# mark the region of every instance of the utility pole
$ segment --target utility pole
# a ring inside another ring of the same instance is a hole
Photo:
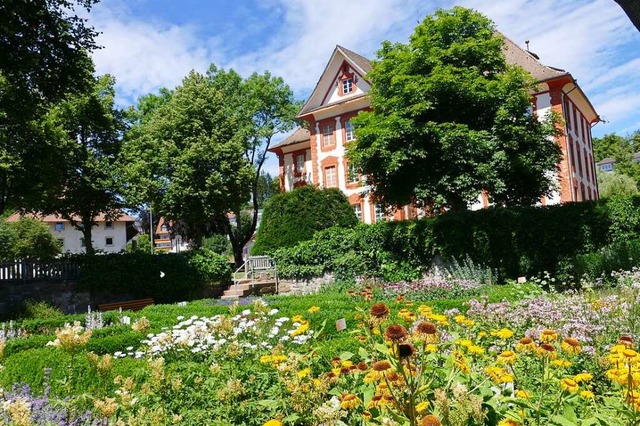
[[[153,219],[151,207],[149,209],[150,233],[151,253],[152,255],[154,252],[154,242],[153,223]]]

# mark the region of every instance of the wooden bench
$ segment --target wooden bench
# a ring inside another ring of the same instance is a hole
[[[135,311],[140,310],[147,306],[154,304],[154,300],[151,298],[146,298],[148,299],[143,299],[102,304],[98,304],[98,309],[103,312],[113,310],[118,310],[118,309]]]

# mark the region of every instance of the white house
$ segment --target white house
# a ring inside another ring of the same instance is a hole
[[[94,221],[98,224],[92,228],[92,240],[95,250],[99,252],[112,253],[116,253],[125,250],[127,242],[135,235],[134,220],[129,215],[122,213],[117,220],[108,220],[102,215],[98,216]],[[43,215],[32,214],[27,216],[42,220],[48,227],[53,236],[62,242],[63,246],[63,252],[73,254],[85,253],[85,248],[84,239],[82,233],[72,226],[70,222],[56,215]],[[21,217],[20,213],[15,213],[6,220],[10,222],[18,221]]]

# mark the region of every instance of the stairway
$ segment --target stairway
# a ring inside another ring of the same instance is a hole
[[[269,294],[276,294],[276,283],[274,280],[262,281],[253,281],[249,279],[238,280],[237,288],[233,284],[225,291],[221,297],[221,299],[231,299],[250,296],[259,296]]]
[[[230,299],[251,296],[259,296],[267,294],[276,294],[278,290],[278,279],[277,268],[274,260],[267,256],[250,256],[244,264],[233,273],[234,277],[233,284],[225,291],[221,297],[223,299]]]

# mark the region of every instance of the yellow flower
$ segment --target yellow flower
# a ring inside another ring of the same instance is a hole
[[[495,367],[490,367],[485,368],[485,372],[487,373],[494,383],[498,384],[505,383],[511,383],[514,379],[512,374],[506,372],[503,368],[494,366]]]
[[[502,419],[498,424],[498,426],[519,426],[522,424],[512,419]]]
[[[341,396],[340,401],[341,399],[340,405],[342,409],[347,410],[352,409],[357,407],[361,404],[361,400],[354,394],[346,393]]]
[[[292,318],[292,322],[302,322],[304,321],[304,317],[303,316],[298,314],[299,315],[294,315]]]
[[[470,355],[480,355],[485,353],[485,352],[484,348],[481,347],[476,345],[472,345],[468,347],[467,350]]]
[[[273,419],[268,421],[262,426],[283,426],[283,425],[279,420]]]
[[[506,328],[503,328],[499,330],[492,330],[491,335],[499,338],[503,340],[505,340],[511,338],[514,334],[514,332]]]
[[[570,361],[562,359],[559,359],[551,361],[551,365],[556,367],[560,367],[564,368],[569,367],[573,364]]]
[[[309,325],[308,321],[304,321],[299,327],[290,333],[292,337],[294,337],[300,335],[304,333],[309,330]]]
[[[437,352],[438,348],[439,347],[435,344],[427,344],[425,347],[425,351],[431,353],[433,353]]]
[[[568,378],[565,378],[560,381],[560,385],[562,389],[570,393],[575,393],[579,390],[579,386],[577,382],[572,379]]]
[[[591,373],[583,372],[575,375],[573,379],[578,383],[588,382],[592,380],[593,379],[593,375]]]
[[[563,340],[563,341],[561,345],[561,349],[566,352],[570,354],[576,354],[581,352],[581,348],[580,343],[577,339],[569,337],[568,337]]]
[[[537,354],[545,358],[554,359],[558,358],[557,357],[557,353],[552,345],[545,343],[544,343],[537,348]]]
[[[539,339],[540,341],[546,343],[550,343],[556,341],[558,338],[558,334],[554,330],[546,329],[541,332]]]
[[[320,308],[317,306],[312,306],[306,311],[310,314],[314,314],[320,311]]]
[[[585,390],[580,392],[580,396],[584,399],[592,399],[595,397],[594,393],[588,390]]]
[[[478,338],[483,338],[488,336],[488,333],[485,331],[480,331],[478,334]]]
[[[299,371],[298,371],[297,375],[299,379],[301,379],[308,376],[310,374],[311,370],[310,368],[306,368]]]
[[[428,306],[424,305],[420,305],[418,308],[418,311],[421,316],[426,317],[432,313],[432,308]]]
[[[516,391],[515,395],[517,398],[524,399],[528,399],[531,397],[531,393],[525,390],[521,389],[520,389]]]
[[[414,322],[417,318],[415,314],[407,309],[406,308],[402,308],[398,313],[398,317],[407,322]]]
[[[431,314],[427,316],[427,317],[438,324],[438,325],[447,326],[449,325],[448,319],[445,315],[437,314]]]
[[[527,352],[535,350],[536,346],[535,342],[529,337],[525,337],[521,339],[516,343],[516,351],[521,352]]]
[[[428,409],[429,403],[426,401],[422,401],[415,406],[415,409],[418,414],[423,414]]]
[[[516,354],[512,351],[504,351],[498,356],[497,361],[500,364],[506,364],[513,365],[516,359]]]

